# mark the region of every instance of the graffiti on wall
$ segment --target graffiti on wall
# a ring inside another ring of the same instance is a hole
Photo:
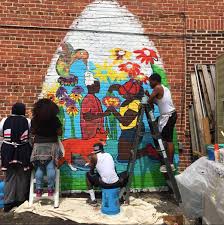
[[[71,29],[58,48],[53,58],[44,82],[41,96],[52,99],[60,108],[59,118],[63,125],[62,141],[65,148],[65,155],[66,163],[61,170],[62,181],[61,186],[63,191],[86,190],[85,173],[89,169],[87,165],[88,157],[94,144],[99,142],[105,145],[105,150],[113,155],[116,165],[117,172],[126,170],[127,162],[136,132],[137,118],[140,102],[145,90],[151,91],[147,82],[151,73],[156,72],[161,75],[163,84],[168,87],[166,74],[163,68],[163,64],[159,54],[152,41],[144,35],[144,31],[139,21],[125,7],[121,7],[116,1],[94,1],[83,11],[78,19],[71,25]],[[138,153],[138,159],[136,163],[133,187],[139,189],[153,189],[165,185],[163,175],[158,171],[160,166],[148,125],[144,117],[143,135]],[[159,110],[154,110],[157,117]]]

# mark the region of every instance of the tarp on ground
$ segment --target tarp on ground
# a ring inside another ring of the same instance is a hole
[[[101,213],[100,207],[93,207],[87,204],[86,203],[86,199],[82,198],[65,198],[61,200],[59,208],[55,209],[52,204],[47,204],[43,202],[38,202],[34,203],[32,207],[28,207],[28,201],[15,210],[16,213],[31,212],[43,216],[61,218],[61,219],[74,221],[79,223],[98,224],[126,224],[130,225],[135,224],[143,224],[147,225],[158,224],[164,223],[162,217],[167,214],[158,212],[153,204],[146,202],[140,199],[131,198],[130,205],[123,205],[121,208],[121,213],[117,215],[113,216],[108,216]]]

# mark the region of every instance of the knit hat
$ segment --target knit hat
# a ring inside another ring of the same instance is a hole
[[[139,93],[141,87],[137,81],[133,79],[130,80],[124,84],[120,86],[119,90],[119,94],[121,95],[130,94],[135,95]]]
[[[12,114],[17,115],[21,115],[25,116],[26,109],[25,104],[21,103],[15,103],[12,107]]]
[[[92,153],[96,154],[102,152],[104,149],[102,144],[100,143],[98,143],[93,146],[93,150]]]

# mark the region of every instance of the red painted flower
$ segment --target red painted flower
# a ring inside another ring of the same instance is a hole
[[[140,65],[136,64],[138,63],[127,62],[127,63],[119,65],[119,70],[122,71],[126,72],[128,73],[130,77],[134,77],[140,74]]]
[[[134,51],[135,54],[139,54],[138,55],[136,58],[141,60],[141,63],[144,63],[144,61],[147,65],[150,61],[151,64],[154,64],[154,61],[158,61],[158,57],[155,51],[147,48],[143,48],[142,50],[138,50]]]

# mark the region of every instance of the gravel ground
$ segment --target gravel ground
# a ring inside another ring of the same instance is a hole
[[[72,221],[64,221],[60,219],[54,218],[43,217],[36,215],[32,213],[28,213],[16,214],[12,212],[8,213],[4,213],[1,209],[0,212],[0,225],[32,225],[65,225],[74,225],[79,224]],[[158,211],[163,213],[167,213],[169,215],[178,215],[182,214],[182,212],[180,208],[176,204],[174,199],[173,199],[171,194],[167,192],[162,192],[164,193],[137,193],[133,194],[134,197],[143,199],[144,200],[153,204],[157,210]],[[186,225],[198,225],[201,223],[196,223],[196,221],[190,221],[186,220]]]

